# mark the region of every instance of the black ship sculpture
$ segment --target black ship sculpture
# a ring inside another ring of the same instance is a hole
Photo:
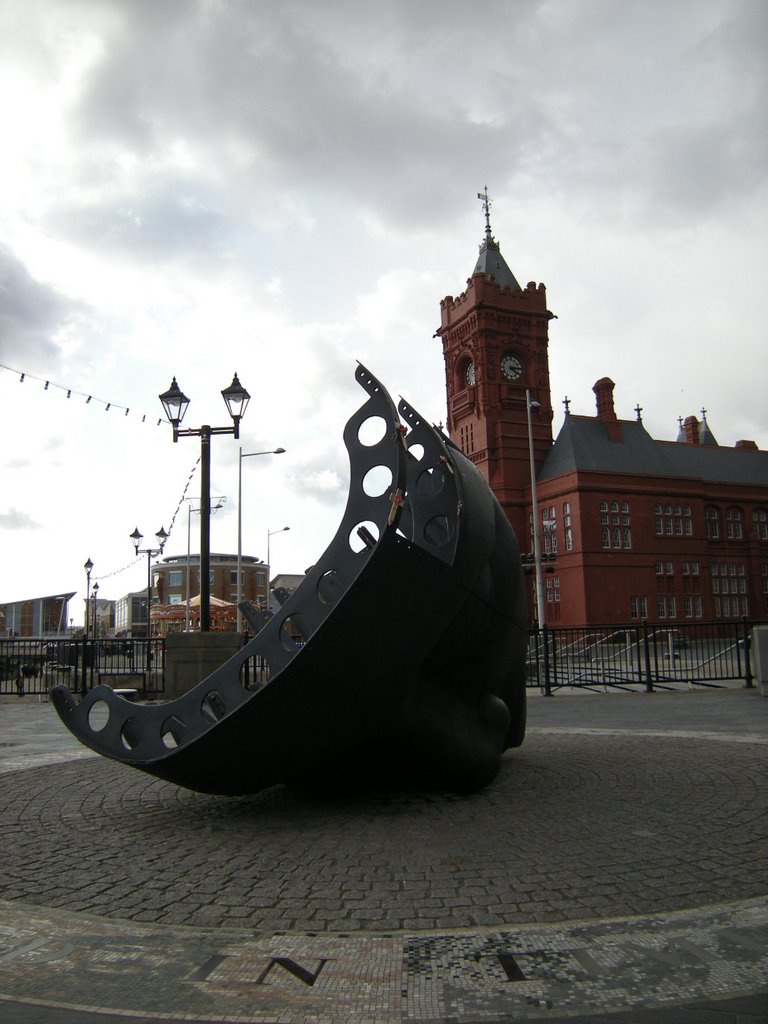
[[[81,742],[102,755],[196,791],[230,795],[252,793],[277,783],[308,782],[323,787],[385,779],[470,792],[495,778],[504,749],[522,744],[525,731],[525,607],[519,549],[512,527],[483,477],[464,455],[402,399],[396,408],[384,386],[360,364],[355,377],[369,397],[345,426],[344,440],[350,459],[350,490],[341,525],[327,549],[275,615],[241,606],[255,634],[237,654],[184,695],[167,702],[134,704],[100,684],[77,703],[66,686],[54,686],[51,697],[60,718]],[[380,438],[370,444],[370,429],[377,425]]]

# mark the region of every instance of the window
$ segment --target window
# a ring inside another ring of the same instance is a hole
[[[463,452],[468,455],[474,453],[474,424],[471,422],[460,427],[460,447]]]
[[[182,603],[182,596],[179,594],[170,594],[169,596],[168,603],[171,605],[178,605]]]
[[[655,535],[678,536],[689,536],[693,534],[691,509],[690,505],[670,504],[662,505],[658,503],[654,506],[655,522]]]
[[[684,601],[684,618],[693,618],[693,601],[691,595],[685,595],[683,599]]]
[[[768,540],[768,512],[764,509],[755,509],[753,512],[753,528],[755,539],[762,541]]]
[[[557,535],[557,531],[556,510],[554,506],[542,509],[542,529],[544,545],[544,552],[547,554],[552,554],[556,555],[558,550]]]
[[[768,595],[768,564],[762,564],[760,568],[761,576],[761,590],[764,595]]]
[[[563,522],[565,547],[566,551],[571,551],[573,548],[573,539],[570,503],[563,503]]]
[[[676,618],[676,599],[674,595],[669,595],[667,601],[668,618]]]
[[[182,570],[174,570],[169,572],[168,577],[168,581],[169,587],[182,587]]]
[[[729,540],[739,540],[743,539],[742,511],[738,508],[732,507],[726,511],[726,526],[727,536]]]
[[[630,596],[630,615],[632,619],[642,618],[643,619],[647,618],[647,598],[644,596]]]
[[[746,568],[744,563],[712,563],[711,569],[712,581],[712,590],[714,597],[715,611],[716,617],[732,617],[749,614],[743,609],[748,609],[746,577]]]
[[[667,614],[667,600],[665,595],[659,595],[657,600],[658,602],[658,614],[659,618],[666,618]]]
[[[701,596],[697,595],[693,595],[694,607],[695,618],[702,618],[702,603]]]
[[[238,575],[237,570],[230,570],[230,584],[236,587],[238,580]],[[240,574],[241,578],[241,583],[245,582],[244,581],[244,570],[241,570]]]
[[[705,506],[705,515],[706,537],[711,540],[716,540],[720,538],[719,519],[719,511],[717,507],[713,506]]]
[[[610,511],[608,501],[601,501],[600,506],[601,538],[601,544],[604,549],[622,549],[630,550],[632,546],[630,511],[628,502],[610,502]]]
[[[547,603],[560,603],[560,584],[559,577],[555,576],[556,577],[548,577],[546,583]]]
[[[688,504],[683,507],[683,518],[684,532],[687,537],[693,535],[691,507]]]

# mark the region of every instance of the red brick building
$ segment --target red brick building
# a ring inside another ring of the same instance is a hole
[[[573,416],[567,409],[563,427],[553,441],[548,346],[549,313],[544,285],[531,282],[522,288],[508,267],[491,232],[485,196],[486,230],[475,267],[464,293],[441,301],[441,337],[445,360],[449,435],[486,477],[514,526],[522,552],[533,552],[532,463],[535,471],[545,621],[549,625],[619,624],[646,619],[654,624],[740,618],[765,618],[768,613],[768,454],[749,441],[739,441],[733,449],[718,445],[705,418],[687,417],[675,442],[654,440],[643,426],[639,407],[633,419],[619,418],[614,407],[613,382],[604,377],[595,384],[596,416]],[[536,619],[535,576],[531,574],[531,622]]]

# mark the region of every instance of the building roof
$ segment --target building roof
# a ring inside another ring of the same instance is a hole
[[[768,452],[706,445],[654,440],[645,429],[641,421],[618,420],[616,424],[620,430],[621,440],[612,440],[604,423],[600,419],[568,414],[553,447],[547,455],[537,476],[539,482],[574,472],[594,472],[697,479],[713,482],[763,487],[768,488]]]
[[[481,273],[486,276],[493,276],[497,284],[503,287],[509,287],[513,290],[521,290],[521,288],[500,252],[499,245],[491,235],[487,234],[480,246],[478,258],[472,275]]]

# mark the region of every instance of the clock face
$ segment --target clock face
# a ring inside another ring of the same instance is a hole
[[[469,386],[474,386],[476,382],[476,375],[475,366],[474,362],[470,361],[467,365],[466,372],[466,381]]]
[[[510,354],[505,354],[501,360],[501,368],[503,376],[508,380],[517,380],[522,376],[523,370],[523,364],[519,358]]]

